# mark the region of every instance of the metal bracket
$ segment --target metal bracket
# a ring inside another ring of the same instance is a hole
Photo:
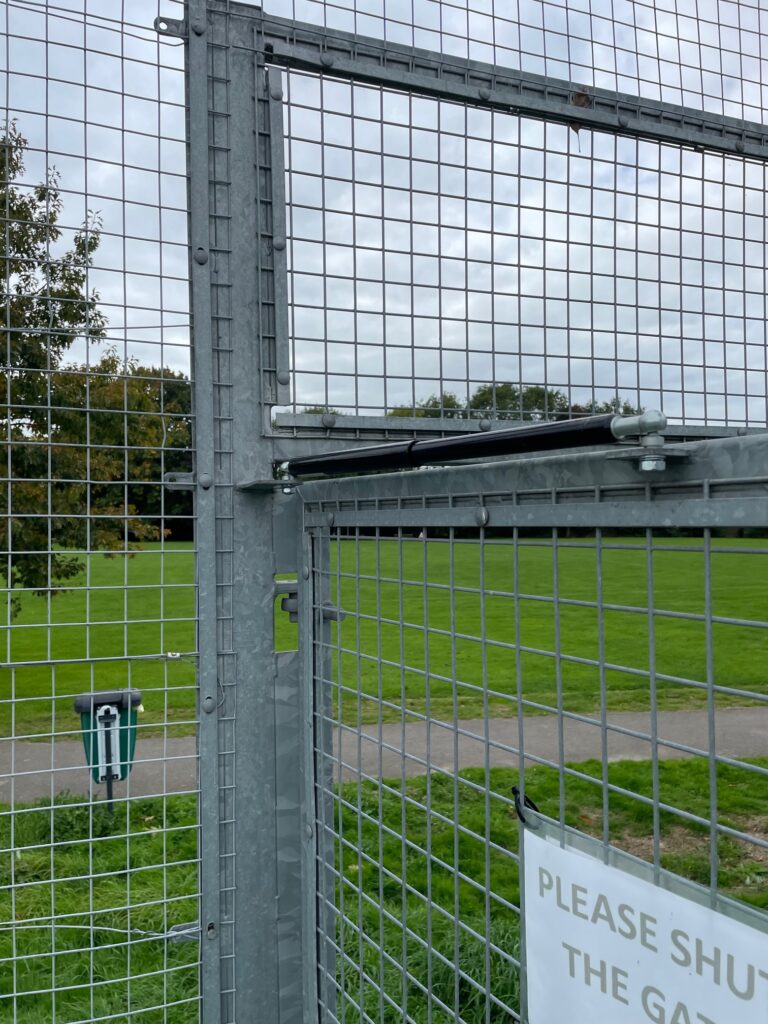
[[[175,19],[159,16],[154,19],[154,29],[159,34],[177,38],[187,39],[187,26],[184,20]],[[200,31],[195,34],[202,34]]]
[[[296,481],[288,479],[272,479],[256,479],[239,482],[236,486],[238,490],[259,493],[269,493],[275,491],[281,491],[286,494],[292,493],[296,486]]]
[[[641,447],[634,445],[629,447],[607,452],[604,458],[612,460],[634,461],[639,472],[660,472],[665,470],[669,461],[680,463],[690,460],[692,454],[691,450],[685,450],[686,446],[672,446],[664,444],[664,439],[656,435],[648,435],[647,438],[641,438]]]
[[[195,478],[195,474],[190,472],[175,472],[171,471],[163,474],[163,484],[170,490],[194,490],[196,485]]]
[[[330,602],[326,602],[322,608],[322,616],[324,620],[342,622],[347,616],[347,612],[334,606]]]

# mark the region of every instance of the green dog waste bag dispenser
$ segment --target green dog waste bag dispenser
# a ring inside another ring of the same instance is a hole
[[[141,703],[141,690],[126,690],[97,692],[78,695],[75,699],[75,711],[80,714],[83,740],[87,762],[91,769],[94,782],[107,784],[107,798],[111,809],[113,782],[127,779],[132,767],[135,752],[137,716]]]

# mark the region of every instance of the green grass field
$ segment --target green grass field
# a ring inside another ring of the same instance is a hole
[[[560,691],[563,708],[584,713],[598,708],[603,684],[609,710],[643,710],[649,706],[650,629],[655,635],[658,706],[665,708],[703,707],[707,690],[675,681],[707,682],[707,625],[704,619],[706,585],[711,586],[711,612],[716,619],[749,620],[757,625],[714,621],[712,679],[726,691],[717,695],[718,705],[750,703],[729,689],[768,693],[768,662],[765,657],[768,610],[768,540],[714,540],[709,584],[699,540],[681,538],[658,540],[649,577],[645,547],[638,538],[622,538],[629,550],[603,550],[601,572],[603,617],[590,605],[599,597],[595,549],[573,541],[561,544],[555,560],[551,544],[540,541],[520,547],[517,569],[521,599],[514,599],[515,568],[511,543],[463,541],[451,548],[446,542],[344,541],[334,548],[330,597],[350,614],[331,633],[346,722],[377,720],[380,696],[395,706],[384,708],[384,720],[398,718],[403,708],[442,718],[481,716],[486,688],[492,715],[516,714],[518,636],[523,650],[518,659],[524,699],[555,707]],[[79,691],[134,685],[145,691],[143,727],[175,721],[177,733],[194,730],[194,665],[190,660],[129,662],[130,657],[194,651],[193,553],[188,544],[166,544],[163,552],[151,545],[131,557],[92,555],[74,587],[50,600],[24,594],[20,617],[0,637],[7,662],[84,659],[70,665],[28,665],[1,669],[0,734],[50,734],[52,701],[57,731],[77,728],[70,695]],[[292,647],[297,632],[283,612],[276,612],[277,649]],[[600,659],[600,627],[607,670],[603,679],[594,662]],[[656,614],[651,618],[647,611],[650,588]],[[556,561],[558,604],[553,603]]]
[[[188,1024],[197,1020],[198,942],[168,942],[142,932],[163,934],[173,925],[197,921],[197,820],[195,799],[187,796],[116,803],[113,817],[103,804],[82,806],[82,798],[59,798],[53,810],[43,804],[17,805],[11,815],[7,805],[0,807],[0,961],[0,1020],[14,1020],[22,1024],[65,1024],[110,1016],[114,1024],[126,1024],[139,1018],[144,1024]],[[163,1003],[178,1004],[164,1012]]]
[[[490,936],[500,950],[486,961],[485,943],[463,931],[456,949],[454,915],[480,935],[486,935],[486,890],[519,906],[518,865],[505,851],[518,851],[518,822],[508,804],[492,797],[488,816],[477,790],[460,784],[457,806],[452,778],[433,776],[397,780],[344,785],[340,828],[349,845],[343,853],[341,894],[347,916],[361,928],[347,925],[337,937],[353,964],[361,957],[370,983],[347,965],[343,981],[350,998],[381,1024],[401,1022],[401,1014],[386,1007],[380,1018],[378,987],[382,986],[398,1007],[404,1000],[401,963],[424,984],[429,977],[431,994],[471,1024],[506,1024],[510,1017],[494,1006],[486,1017],[485,999],[469,979],[457,977],[451,963],[458,960],[464,973],[484,990],[487,978],[495,995],[514,1008],[518,1002],[518,977],[504,954],[519,955],[519,917],[493,897],[489,898]],[[720,823],[763,837],[768,833],[768,783],[763,777],[723,765],[717,769]],[[719,837],[719,891],[762,908],[768,908],[768,860],[763,849],[728,837]],[[661,866],[705,886],[710,882],[709,831],[664,812],[660,818]],[[700,760],[660,764],[660,799],[707,819],[709,812],[708,764]],[[610,795],[611,844],[646,860],[652,860],[653,819],[650,807],[624,796]],[[586,833],[602,836],[602,788],[580,779],[566,778],[565,822]],[[535,767],[526,772],[526,789],[547,815],[559,817],[559,775],[551,768]],[[648,797],[653,793],[650,762],[618,762],[610,765],[609,782]],[[434,1004],[430,1018],[428,1000],[417,984],[406,985],[407,1008],[417,1023],[449,1024],[454,1018]],[[488,785],[492,792],[509,796],[518,774],[510,769],[491,769]],[[403,931],[387,917],[403,918],[403,870],[410,890],[405,899],[405,921],[418,937],[403,942]],[[484,769],[462,770],[460,778],[485,786]],[[599,780],[600,763],[588,762],[578,768]],[[392,834],[358,815],[358,807],[396,833]],[[487,834],[494,845],[487,858],[484,838]],[[457,879],[454,867],[477,884]],[[361,1020],[349,1006],[347,1022]],[[404,849],[397,835],[404,833],[410,844]],[[457,841],[454,821],[463,826]],[[432,815],[424,810],[428,794]],[[428,834],[432,857],[426,857]],[[376,952],[380,945],[389,957]],[[409,798],[403,813],[403,795]],[[433,907],[427,912],[427,895]]]
[[[65,1024],[113,1013],[114,1024],[140,1018],[150,1024],[196,1024],[197,944],[141,936],[137,930],[160,933],[197,918],[195,798],[184,796],[119,804],[112,819],[102,805],[90,810],[63,802],[53,810],[32,806],[0,809],[0,959],[15,957],[15,968],[0,971],[0,1019],[7,1018],[15,983],[17,1024]],[[336,897],[350,922],[335,934],[349,958],[342,973],[345,991],[381,1024],[400,1024],[403,1016],[387,1007],[379,1018],[379,984],[397,1005],[406,1004],[415,1024],[446,1024],[453,1019],[439,1009],[433,998],[459,1010],[465,1024],[505,1024],[508,1019],[498,1008],[487,1017],[484,998],[468,978],[484,989],[488,977],[492,991],[512,1007],[518,1004],[518,977],[508,958],[519,953],[519,917],[487,892],[519,904],[518,867],[508,852],[518,850],[518,824],[508,803],[492,795],[488,806],[467,783],[486,784],[483,768],[462,771],[455,801],[453,781],[440,775],[343,785],[337,823],[347,843],[337,863],[342,879]],[[755,835],[768,835],[768,784],[762,776],[721,764],[717,773],[720,822]],[[720,891],[759,907],[768,908],[768,860],[763,849],[723,836],[718,841]],[[710,875],[709,832],[674,815],[661,813],[661,866],[707,886]],[[662,763],[659,770],[660,799],[705,818],[710,814],[708,764],[700,760]],[[646,860],[652,857],[653,814],[647,805],[612,793],[610,800],[611,843]],[[587,833],[601,836],[602,786],[566,777],[565,822]],[[546,814],[559,816],[559,775],[552,769],[534,766],[526,774],[526,789]],[[649,797],[653,785],[650,762],[611,763],[609,783]],[[455,917],[483,937],[489,898],[492,942],[500,949],[486,960],[485,944],[463,930],[455,948]],[[492,769],[487,783],[492,794],[509,795],[518,775],[510,769]],[[433,1007],[417,984],[401,985],[404,957],[411,974],[432,990]],[[577,766],[586,774],[600,780],[598,761]],[[150,1008],[182,1000],[166,1014]],[[413,936],[403,944],[402,913]],[[361,958],[370,982],[351,966]],[[358,1015],[348,1006],[345,1022],[358,1024]],[[53,913],[68,928],[50,928]],[[485,835],[495,844],[486,860]],[[476,884],[456,878],[455,866]],[[15,946],[7,923],[17,923]],[[456,959],[467,977],[456,979]],[[397,836],[404,832],[410,843],[405,849]],[[403,863],[408,887],[403,903]],[[358,806],[375,820],[360,819]],[[433,858],[425,856],[428,836]],[[58,987],[55,1003],[48,989]],[[428,791],[432,815],[425,809]]]

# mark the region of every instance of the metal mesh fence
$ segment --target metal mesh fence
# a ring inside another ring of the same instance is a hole
[[[328,1020],[503,1020],[521,1013],[518,869],[511,783],[517,780],[553,819],[749,901],[764,868],[764,766],[749,743],[765,706],[758,656],[766,622],[761,575],[764,516],[702,526],[712,494],[686,495],[674,535],[614,519],[530,526],[440,517],[402,523],[398,481],[383,503],[338,516],[331,550],[315,537],[313,621],[301,624],[302,655],[275,654],[274,597],[296,566],[296,503],[272,498],[271,472],[302,431],[296,413],[324,414],[323,430],[344,432],[342,417],[411,417],[537,419],[656,404],[689,425],[765,425],[764,163],[562,123],[350,81],[325,71],[265,75],[255,9],[224,2],[84,6],[13,0],[5,6],[4,134],[0,141],[3,236],[3,465],[0,534],[4,599],[0,707],[0,1010],[15,1022],[195,1021],[202,992],[206,1024],[258,1012],[288,1021],[313,1002],[315,935],[307,942],[300,863],[316,825],[321,1006]],[[765,30],[757,5],[619,3],[588,11],[545,4],[304,2],[265,8],[318,25],[757,121],[764,117],[760,66]],[[195,548],[187,474],[192,470],[187,241],[187,157],[190,165],[196,344],[200,542]],[[300,787],[301,676],[314,656],[315,815],[306,823]],[[288,232],[283,246],[280,100],[285,99]],[[644,488],[614,494],[623,509],[644,505]],[[489,497],[487,472],[464,505]],[[754,537],[719,534],[755,525]],[[338,625],[327,604],[348,611]]]
[[[10,1021],[189,1021],[198,1017],[198,877],[196,619],[191,494],[163,486],[165,475],[192,471],[183,47],[154,33],[155,4],[85,6],[12,2],[3,7],[3,124],[0,145],[2,243],[2,474],[1,505],[2,657],[0,695],[0,1017]],[[97,745],[95,720],[102,706],[116,712],[125,693],[140,692],[123,710],[108,751]]]
[[[435,470],[413,484],[385,476],[373,497],[369,484],[331,483],[302,486],[310,529],[333,517],[330,542],[318,543],[314,579],[315,605],[329,602],[345,616],[315,640],[315,729],[320,987],[323,1021],[497,1021],[521,1019],[519,830],[513,785],[555,822],[739,901],[763,907],[768,777],[762,733],[767,699],[762,661],[768,625],[763,514],[753,507],[755,528],[696,528],[702,499],[709,503],[703,518],[718,522],[717,501],[737,492],[758,495],[762,479],[690,484],[702,470],[693,469],[673,488],[631,485],[627,474],[602,467],[603,486],[594,487],[593,467],[571,457],[569,467],[546,462],[448,477]],[[674,530],[632,526],[644,515],[664,521],[652,503],[673,497],[681,500]],[[595,501],[609,503],[597,529],[588,527]],[[576,525],[557,527],[558,504]]]
[[[577,415],[602,406],[662,406],[673,419],[691,425],[764,425],[766,402],[763,268],[765,164],[581,129],[372,86],[295,72],[288,76],[286,128],[291,247],[293,411],[520,419]],[[730,5],[728,10],[612,4],[595,13],[534,2],[518,5],[514,22],[506,5],[474,10],[427,2],[382,10],[378,16],[325,4],[296,4],[296,17],[339,29],[653,98],[760,121],[762,114],[758,67],[762,38],[757,7]]]

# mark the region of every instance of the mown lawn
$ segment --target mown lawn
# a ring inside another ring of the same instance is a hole
[[[182,796],[116,803],[113,817],[102,803],[91,806],[80,797],[59,797],[53,809],[45,803],[0,808],[0,1020],[29,1024],[62,1024],[108,1018],[115,1024],[126,1024],[139,1018],[144,1024],[190,1024],[197,1021],[199,943],[195,940],[178,942],[160,938],[174,925],[198,921],[197,820],[195,798]]]
[[[127,555],[83,557],[83,569],[67,589],[48,599],[28,593],[21,596],[21,610],[10,626],[0,630],[0,659],[5,663],[0,670],[0,735],[43,737],[80,728],[73,710],[73,694],[89,691],[135,686],[143,691],[145,713],[139,721],[144,724],[174,722],[175,734],[194,731],[195,681],[195,624],[194,551],[189,543],[146,544],[143,550]],[[141,656],[160,656],[179,653],[179,658],[130,661]],[[39,661],[58,661],[54,668]]]
[[[768,545],[765,540],[714,540],[708,576],[700,539],[658,539],[650,558],[640,538],[607,539],[599,561],[594,546],[578,541],[561,541],[556,551],[550,541],[530,540],[516,549],[507,541],[455,543],[384,540],[340,543],[330,583],[330,599],[349,613],[330,639],[341,688],[335,699],[346,721],[376,721],[381,697],[385,700],[384,720],[400,717],[400,707],[441,718],[482,716],[486,702],[492,715],[516,715],[518,682],[529,713],[536,713],[536,703],[578,712],[591,712],[600,706],[602,686],[609,710],[645,710],[651,702],[650,669],[654,669],[658,707],[671,709],[701,707],[706,703],[708,629],[712,639],[711,678],[723,691],[716,696],[718,706],[749,703],[748,698],[729,690],[768,693]],[[711,624],[705,621],[707,587],[711,593]],[[602,675],[596,664],[602,657],[607,667]]]
[[[519,904],[517,853],[519,829],[509,798],[518,773],[508,769],[467,769],[455,780],[439,775],[344,784],[336,793],[332,815],[345,841],[334,862],[340,878],[335,897],[344,917],[332,934],[347,956],[331,963],[345,994],[345,1024],[362,1024],[355,1003],[381,1024],[402,1024],[404,1006],[413,1024],[452,1024],[454,1010],[466,1024],[507,1024],[509,1018],[499,1006],[486,1006],[486,983],[498,1000],[514,1009],[518,1004],[519,919],[514,907]],[[15,984],[17,1024],[69,1024],[111,1014],[116,1024],[139,1018],[152,1024],[197,1024],[197,944],[141,935],[197,920],[195,799],[185,796],[118,803],[112,819],[103,806],[88,807],[64,801],[52,810],[41,805],[0,806],[0,960],[0,1019],[11,1019]],[[767,776],[721,764],[717,773],[719,822],[763,839],[768,835],[768,785]],[[727,837],[718,838],[718,889],[740,900],[768,910],[768,858],[762,848]],[[660,814],[661,866],[707,886],[710,879],[710,832],[671,813]],[[660,763],[659,799],[705,819],[710,815],[709,766],[704,760]],[[610,842],[644,859],[652,859],[653,814],[649,806],[629,797],[610,794]],[[572,765],[588,778],[565,777],[565,823],[601,837],[603,800],[598,761]],[[560,817],[560,777],[554,769],[533,766],[526,774],[526,789],[548,816]],[[619,762],[609,765],[609,783],[641,796],[652,796],[651,762]],[[492,940],[491,954],[473,931]],[[768,758],[750,763],[768,770]],[[162,1003],[177,1003],[163,1016]],[[403,986],[403,963],[411,977]]]
[[[436,775],[398,780],[344,784],[336,813],[345,842],[336,863],[341,875],[337,898],[343,902],[344,918],[336,936],[347,957],[336,962],[349,1024],[361,1022],[356,1006],[383,1024],[400,1024],[402,1017],[380,994],[382,989],[398,1008],[405,1003],[415,1024],[453,1024],[454,1014],[467,1024],[507,1024],[510,1018],[502,1006],[485,1002],[485,984],[499,1001],[517,1010],[520,981],[514,961],[519,955],[519,917],[507,904],[519,907],[518,843],[519,827],[509,799],[518,774],[510,769],[491,769],[487,784],[492,794],[486,805],[484,769],[462,770],[458,780]],[[720,764],[718,770],[719,822],[764,839],[768,834],[768,777]],[[723,836],[717,840],[719,891],[768,910],[768,857],[764,848]],[[669,813],[660,814],[660,866],[705,886],[710,882],[710,831]],[[664,762],[659,767],[660,800],[707,819],[709,815],[710,788],[706,761]],[[653,859],[653,817],[651,807],[629,797],[610,794],[610,843],[645,860]],[[599,784],[566,776],[564,814],[567,825],[602,838],[602,793],[598,761],[575,765]],[[554,769],[535,767],[526,772],[526,789],[546,815],[560,817],[559,775]],[[653,793],[651,762],[618,762],[609,766],[609,783],[646,797]],[[487,957],[485,941],[472,935],[489,936],[495,947]],[[403,963],[411,976],[403,985]],[[404,936],[401,919],[413,934]],[[768,767],[768,759],[753,763]]]
[[[340,709],[346,721],[396,720],[404,709],[443,718],[481,716],[486,705],[493,716],[515,714],[519,678],[529,714],[540,704],[586,713],[600,706],[602,687],[610,710],[643,710],[650,706],[650,668],[655,670],[658,707],[689,708],[705,705],[707,675],[707,634],[712,634],[711,679],[724,690],[716,698],[719,706],[749,703],[749,696],[729,691],[768,692],[768,661],[765,657],[768,617],[768,541],[716,539],[708,577],[701,541],[691,538],[659,539],[649,561],[642,539],[607,539],[599,566],[594,547],[579,541],[562,541],[555,552],[549,541],[529,539],[515,553],[511,542],[443,541],[345,540],[333,545],[329,584],[331,601],[348,612],[345,620],[329,632],[334,671],[341,682]],[[166,544],[162,550],[156,545],[130,556],[91,555],[73,587],[49,600],[24,594],[20,616],[0,634],[4,663],[76,659],[54,667],[37,664],[0,668],[0,735],[42,735],[79,728],[72,710],[72,694],[87,690],[137,685],[145,692],[143,728],[173,722],[175,734],[194,731],[194,660],[184,656],[194,651],[193,552],[188,544]],[[295,645],[296,630],[283,612],[276,611],[276,645],[281,650]],[[179,653],[181,658],[130,662],[131,658]],[[711,626],[704,620],[707,587],[711,592]],[[607,668],[602,675],[595,664],[603,653]],[[650,658],[652,632],[657,657]],[[650,593],[655,614],[647,612]]]

